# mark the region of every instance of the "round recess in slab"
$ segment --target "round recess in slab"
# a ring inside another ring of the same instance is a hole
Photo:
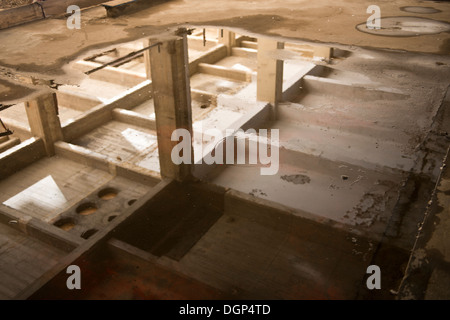
[[[99,230],[96,229],[90,229],[86,231],[81,234],[81,236],[83,239],[87,239],[91,237],[93,235]]]
[[[96,212],[98,208],[97,207],[94,203],[90,202],[87,202],[80,205],[76,208],[76,212],[81,215],[84,216],[90,215]]]
[[[435,34],[450,31],[450,24],[446,22],[426,18],[414,17],[385,17],[380,19],[380,29],[369,29],[365,22],[357,25],[356,28],[359,31],[375,35],[398,37],[409,37],[430,34]]]
[[[128,205],[130,206],[134,204],[137,200],[138,199],[132,199],[128,201]]]
[[[107,188],[100,190],[98,193],[98,197],[103,200],[109,200],[114,198],[118,195],[118,191],[116,189],[112,188]]]
[[[411,13],[428,14],[430,14],[442,12],[441,10],[430,7],[412,6],[403,6],[405,7],[400,7],[400,10]]]
[[[75,226],[75,221],[71,218],[64,218],[57,220],[53,225],[65,231],[68,231],[74,228]]]

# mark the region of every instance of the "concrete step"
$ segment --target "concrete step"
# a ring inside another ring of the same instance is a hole
[[[228,165],[212,182],[224,187],[234,189],[258,198],[275,202],[290,208],[294,215],[323,223],[327,221],[332,221],[361,230],[368,232],[374,236],[380,236],[384,231],[392,210],[396,204],[398,188],[406,174],[400,172],[378,171],[350,164],[341,160],[330,160],[325,157],[308,154],[284,147],[279,149],[279,171],[273,175],[261,175],[259,165]]]
[[[414,146],[410,146],[391,141],[387,141],[379,138],[320,126],[293,122],[294,121],[279,120],[272,124],[271,129],[279,129],[280,137],[280,146],[295,151],[335,161],[345,162],[354,165],[373,170],[383,171],[389,169],[404,171],[408,171],[413,168],[415,163]]]
[[[386,88],[363,86],[353,82],[307,75],[303,79],[303,88],[309,93],[319,93],[322,95],[330,95],[339,98],[344,98],[351,97],[356,100],[405,100],[410,96],[395,88]]]
[[[287,102],[278,104],[278,119],[282,121],[293,121],[305,126],[310,125],[341,131],[353,134],[361,135],[380,140],[407,144],[411,137],[401,130],[397,129],[390,124],[376,121],[376,119],[365,116],[360,112],[353,112],[356,110],[335,108],[327,108],[313,107],[309,105]]]

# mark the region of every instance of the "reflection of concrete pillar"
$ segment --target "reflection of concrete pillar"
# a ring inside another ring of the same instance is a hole
[[[178,144],[178,141],[171,141],[171,137],[174,130],[182,128],[188,130],[192,136],[192,126],[191,103],[187,47],[187,38],[185,34],[183,37],[163,42],[158,51],[158,47],[151,48],[150,61],[152,78],[153,94],[156,118],[156,124],[161,175],[178,180],[183,180],[191,175],[191,164],[185,164],[175,165],[171,158],[172,149]],[[192,142],[190,142],[191,150],[191,158],[193,162],[194,157],[192,147]]]
[[[150,58],[150,48],[149,50],[145,50],[143,55],[146,74],[147,79],[151,79],[151,75]],[[150,44],[150,40],[144,40],[143,43],[144,48],[149,46]]]
[[[331,47],[323,46],[314,46],[314,57],[322,58],[326,61],[329,62],[332,56],[332,49]]]
[[[264,38],[259,38],[258,41],[257,66],[257,100],[271,103],[274,107],[274,115],[276,118],[276,105],[281,100],[283,87],[283,60],[276,60],[277,49],[284,49],[284,43],[278,42],[275,40]]]
[[[44,142],[47,154],[50,156],[54,155],[54,141],[63,140],[63,135],[59,118],[57,101],[55,93],[50,93],[48,94],[44,94],[33,100],[26,102],[26,111],[31,132],[35,136],[41,138]]]
[[[232,47],[235,47],[236,45],[236,37],[235,33],[224,29],[219,29],[218,32],[218,41],[220,44],[224,44],[227,48],[227,55],[230,56],[232,51]]]

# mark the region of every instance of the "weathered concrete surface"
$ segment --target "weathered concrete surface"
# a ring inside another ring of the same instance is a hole
[[[40,21],[0,31],[0,64],[1,68],[0,79],[7,71],[39,74],[41,79],[54,79],[59,83],[75,82],[82,74],[64,76],[63,66],[80,56],[87,55],[89,51],[142,38],[156,37],[164,32],[172,31],[181,25],[214,26],[230,27],[237,31],[245,30],[250,33],[285,37],[295,39],[346,45],[351,45],[442,54],[448,54],[450,45],[450,33],[445,33],[407,37],[385,37],[363,33],[356,30],[355,26],[367,20],[370,15],[366,13],[367,7],[374,1],[339,0],[332,3],[322,0],[313,2],[288,0],[281,1],[267,0],[257,2],[232,0],[218,5],[213,1],[191,0],[187,1],[175,0],[143,10],[133,14],[116,18],[107,18],[105,10],[100,7],[82,11],[82,25],[80,30],[69,30],[66,26],[66,18]],[[433,7],[441,12],[430,14],[404,12],[400,8],[406,5],[422,5],[419,1],[400,1],[379,3],[382,16],[416,16],[449,22],[450,3],[432,3]],[[16,89],[16,97],[25,96],[27,92]],[[1,87],[0,95],[10,88]],[[210,17],[221,17],[217,21]]]
[[[432,197],[428,204],[426,215],[418,230],[417,239],[414,247],[401,285],[398,294],[398,299],[439,299],[448,300],[450,296],[450,244],[448,238],[448,233],[450,226],[450,174],[449,167],[450,161],[448,148],[447,146],[445,159],[439,164],[440,174]],[[441,107],[442,111],[436,118],[439,130],[439,138],[445,142],[448,147],[448,133],[450,127],[449,114],[450,108],[450,92],[448,90]]]

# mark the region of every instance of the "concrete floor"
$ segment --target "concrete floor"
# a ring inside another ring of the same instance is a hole
[[[74,33],[70,41],[63,32],[63,19],[46,20],[0,31],[0,71],[17,70],[19,75],[39,72],[39,79],[51,79],[58,83],[59,116],[66,139],[55,143],[56,155],[48,158],[33,152],[35,158],[19,170],[0,176],[0,215],[6,246],[12,246],[23,236],[26,252],[45,247],[52,264],[15,283],[7,271],[15,265],[27,266],[33,255],[0,255],[4,265],[0,290],[3,298],[164,299],[248,298],[253,299],[448,299],[448,290],[439,283],[449,277],[446,259],[445,178],[442,162],[448,151],[448,108],[450,63],[447,33],[402,37],[369,36],[353,28],[367,18],[364,4],[334,3],[325,8],[319,3],[284,1],[285,8],[269,0],[254,6],[236,0],[219,6],[195,1],[174,1],[114,19],[106,18],[101,8],[87,9],[83,29],[88,38],[82,40]],[[204,166],[198,166],[202,183],[183,185],[161,179],[153,98],[147,87],[144,59],[140,58],[117,67],[108,67],[85,78],[80,73],[142,47],[142,39],[170,32],[175,24],[229,26],[239,31],[238,44],[230,55],[218,55],[217,28],[207,28],[204,47],[200,27],[189,37],[189,61],[192,65],[207,56],[211,65],[246,73],[246,81],[201,71],[190,75],[195,161],[199,161],[211,144],[201,142],[200,129],[238,127],[249,124],[257,128],[280,129],[280,167],[276,176],[259,175],[260,166],[222,165],[203,175]],[[277,119],[268,116],[256,101],[256,85],[258,38],[265,35],[287,43],[279,58],[284,60],[283,98],[277,107]],[[31,134],[24,103],[29,92],[0,82],[1,103],[11,103],[5,92],[21,102],[1,112],[2,120],[16,132],[11,137],[30,144]],[[86,289],[72,294],[65,289],[64,266],[76,262],[88,272]],[[374,263],[383,269],[383,289],[375,292],[365,288],[366,268]],[[427,244],[417,242],[418,227],[429,213],[429,200],[437,202],[435,228],[426,229]],[[335,55],[329,62],[314,55],[316,41],[333,45]],[[383,15],[412,15],[399,9],[407,2],[398,1],[382,5]],[[416,15],[444,21],[449,20],[447,3],[432,3],[441,12]],[[29,31],[29,41],[20,45],[21,54],[11,54],[19,45],[11,40],[19,32]],[[117,50],[88,61],[79,59],[93,54],[113,48]],[[1,159],[11,158],[23,144],[0,153]],[[417,269],[414,258],[423,261],[432,256],[434,262]],[[38,53],[44,46],[49,52],[44,57]],[[49,90],[43,86],[34,86],[31,90]],[[39,31],[44,24],[52,33]],[[440,180],[437,198],[432,196]],[[161,283],[152,272],[167,280]],[[194,4],[203,9],[192,12]],[[148,16],[155,23],[148,27]]]

